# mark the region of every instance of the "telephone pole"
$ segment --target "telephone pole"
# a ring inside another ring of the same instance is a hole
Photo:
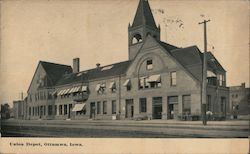
[[[207,93],[206,95],[207,91],[207,33],[206,26],[207,22],[210,22],[210,20],[204,20],[203,22],[199,22],[199,24],[204,24],[204,46],[203,61],[202,82],[202,100],[201,98],[202,102],[202,117],[203,125],[207,125],[206,110],[206,105]]]

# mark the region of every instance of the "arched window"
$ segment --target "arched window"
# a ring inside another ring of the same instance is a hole
[[[142,38],[140,34],[137,34],[133,36],[132,40],[132,44],[136,44],[137,43],[142,42]]]

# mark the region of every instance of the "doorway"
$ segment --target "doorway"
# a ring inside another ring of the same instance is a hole
[[[178,119],[178,96],[169,96],[168,99],[168,110],[167,115],[168,113],[168,119]]]
[[[126,113],[125,117],[131,119],[134,117],[134,106],[133,99],[127,99],[126,102]]]
[[[152,118],[155,119],[162,119],[162,97],[153,97],[152,101],[154,102],[152,102],[153,108],[153,114]]]

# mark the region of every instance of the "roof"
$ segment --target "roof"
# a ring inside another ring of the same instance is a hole
[[[154,18],[149,5],[148,0],[140,0],[136,13],[135,17],[133,21],[132,27],[134,27],[142,25],[147,25],[153,28],[157,28],[157,26],[156,26]]]
[[[184,48],[179,48],[177,47],[164,42],[158,41],[163,48],[178,61],[181,65],[197,79],[200,81],[201,81],[202,77],[202,69],[203,57],[203,53],[201,53],[197,46],[192,46]],[[217,72],[217,71],[221,72],[225,72],[224,68],[219,63],[211,52],[207,52],[207,61],[208,61],[207,65],[208,69],[212,70],[213,72]]]
[[[90,80],[91,80],[108,77],[113,76],[115,76],[125,74],[131,62],[132,61],[125,61],[121,62],[104,66],[97,68],[86,70],[82,71],[78,73],[69,74],[65,75],[58,81],[56,85],[58,86],[66,84],[70,84],[80,82],[87,82]]]
[[[53,63],[42,61],[40,61],[40,63],[44,69],[47,75],[51,82],[50,82],[48,86],[52,86],[56,84],[61,77],[65,74],[72,73],[72,69],[71,66],[67,65]]]

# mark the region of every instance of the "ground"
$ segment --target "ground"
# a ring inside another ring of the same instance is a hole
[[[141,121],[125,120],[17,120],[11,119],[13,120],[1,121],[1,133],[2,137],[87,137],[110,138],[169,138],[234,138],[238,137],[243,138],[247,138],[249,135],[249,121],[245,120],[216,121],[208,121],[206,126],[202,125],[202,121],[186,121],[164,120],[145,120]]]

